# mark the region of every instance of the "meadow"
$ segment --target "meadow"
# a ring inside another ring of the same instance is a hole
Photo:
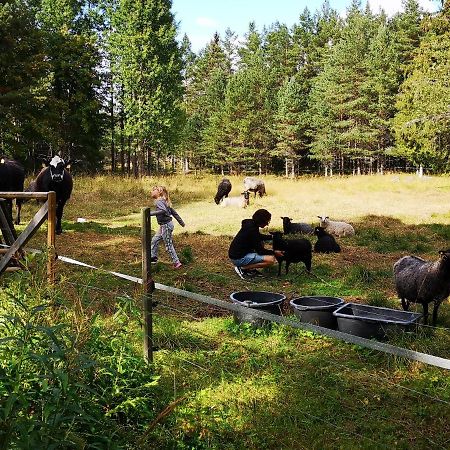
[[[2,317],[14,313],[26,327],[2,327],[2,338],[21,345],[2,347],[2,360],[15,362],[3,367],[3,400],[20,389],[21,395],[4,410],[0,437],[13,448],[36,448],[36,441],[60,448],[112,448],[199,449],[448,448],[450,444],[449,410],[450,383],[447,371],[330,339],[316,334],[276,325],[263,330],[236,324],[228,312],[160,291],[155,292],[154,334],[157,350],[150,368],[143,363],[139,287],[104,273],[58,263],[58,286],[49,290],[42,278],[45,265],[40,257],[29,258],[30,273],[2,276]],[[160,248],[160,262],[152,267],[154,281],[227,301],[231,292],[243,290],[264,290],[283,293],[288,297],[282,313],[292,315],[287,301],[298,295],[330,295],[370,305],[401,308],[393,286],[392,264],[406,253],[437,260],[437,252],[450,246],[450,178],[394,174],[352,177],[307,177],[293,180],[264,175],[268,196],[253,198],[247,209],[223,208],[214,204],[213,198],[220,176],[193,175],[135,179],[104,176],[75,176],[75,191],[65,210],[62,235],[57,237],[57,253],[106,269],[141,277],[140,223],[142,206],[151,206],[150,189],[154,184],[166,184],[175,208],[187,224],[185,228],[175,225],[175,244],[184,266],[175,272],[164,249]],[[339,240],[343,253],[313,256],[312,275],[300,265],[292,265],[288,275],[277,276],[277,267],[271,267],[257,283],[239,279],[227,257],[228,247],[242,220],[261,207],[273,213],[268,230],[282,230],[281,215],[316,225],[318,214],[353,223],[357,235]],[[450,306],[448,300],[440,308],[437,327],[421,327],[416,331],[392,337],[391,344],[450,358]],[[232,176],[232,195],[240,195],[243,177]],[[59,344],[60,360],[44,348],[47,342]],[[29,247],[42,247],[46,233],[40,231]],[[23,221],[30,217],[36,206],[30,203],[24,206]],[[36,396],[36,386],[49,394]],[[41,354],[40,361],[24,356]],[[420,304],[411,309],[421,312]]]

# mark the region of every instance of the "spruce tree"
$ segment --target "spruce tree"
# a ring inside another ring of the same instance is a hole
[[[48,112],[46,107],[47,99],[47,85],[50,79],[50,67],[45,56],[44,36],[35,20],[34,13],[26,1],[18,0],[4,1],[0,6],[0,147],[0,153],[16,157],[24,161],[29,150],[33,148],[40,140],[51,133],[46,120]]]

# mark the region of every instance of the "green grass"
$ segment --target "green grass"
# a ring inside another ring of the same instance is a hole
[[[45,326],[63,325],[76,344],[52,370],[67,373],[71,395],[65,398],[64,409],[81,403],[83,423],[71,427],[72,449],[96,444],[99,448],[210,449],[385,449],[436,449],[449,447],[448,410],[450,391],[448,372],[302,331],[276,325],[264,328],[236,324],[228,312],[161,291],[154,292],[154,343],[159,347],[152,367],[145,367],[142,358],[142,328],[140,287],[103,273],[57,263],[61,281],[53,293],[37,280],[45,273],[45,258],[30,258],[31,279],[19,274],[2,276],[3,286],[23,286],[15,291],[28,302],[43,302],[53,298],[59,307],[45,316]],[[252,289],[282,292],[288,297],[283,312],[292,318],[288,302],[293,297],[303,295],[329,295],[377,306],[401,308],[393,287],[392,264],[404,254],[416,254],[428,259],[436,259],[438,250],[450,247],[450,185],[448,177],[417,178],[405,175],[288,179],[263,175],[269,196],[251,199],[248,209],[221,208],[212,202],[220,176],[187,176],[160,178],[76,177],[74,193],[66,208],[63,226],[65,232],[57,238],[57,253],[106,269],[141,277],[140,208],[152,205],[149,194],[152,184],[166,184],[175,207],[187,224],[186,228],[175,227],[175,246],[184,265],[182,271],[174,271],[164,248],[160,248],[160,263],[151,266],[154,281],[227,301],[231,292]],[[266,269],[266,277],[252,284],[237,278],[227,256],[228,245],[243,219],[250,217],[257,208],[266,208],[273,214],[270,229],[281,229],[281,215],[317,225],[317,214],[351,222],[357,231],[354,237],[338,239],[343,251],[339,254],[313,256],[312,275],[300,264],[291,265],[289,274],[277,277],[278,267]],[[450,306],[448,301],[440,306],[438,329],[425,328],[391,337],[389,343],[448,358],[450,347]],[[51,436],[51,420],[36,428],[37,415],[28,415],[31,403],[23,402],[18,410],[24,435],[31,420],[34,437],[45,431]],[[11,346],[0,375],[0,396],[7,398],[5,367],[13,367],[16,349]],[[46,233],[41,230],[30,243],[30,247],[44,247]],[[241,191],[243,177],[232,176],[233,196]],[[35,206],[31,202],[24,205],[23,220],[30,219]],[[80,370],[75,361],[82,357],[95,363]],[[51,395],[48,401],[55,415],[58,398]],[[0,326],[1,338],[16,330]],[[64,423],[53,432],[60,437],[66,429]],[[32,392],[19,383],[14,389],[23,389],[32,400]],[[26,383],[35,374],[21,374]],[[38,406],[45,405],[45,396],[40,396]],[[87,223],[76,223],[78,217],[87,218]],[[33,345],[46,345],[44,338]]]

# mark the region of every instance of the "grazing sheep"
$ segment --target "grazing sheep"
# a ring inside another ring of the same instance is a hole
[[[318,216],[320,223],[320,227],[322,227],[330,234],[339,237],[355,235],[355,231],[353,227],[349,224],[345,222],[339,221],[334,221],[330,220],[328,216]]]
[[[319,226],[314,228],[314,233],[318,239],[314,246],[314,252],[319,253],[331,253],[333,252],[338,253],[342,250],[339,245],[336,241],[334,237],[326,232],[324,228]]]
[[[247,177],[245,178],[244,179],[244,189],[250,191],[254,192],[255,198],[257,193],[258,193],[260,197],[261,197],[266,194],[265,185],[263,181],[259,179],[252,177]]]
[[[219,204],[224,197],[228,197],[228,195],[231,191],[232,187],[231,183],[229,179],[223,178],[225,179],[222,179],[218,186],[217,192],[214,198],[215,204]]]
[[[249,204],[249,197],[250,195],[248,191],[243,191],[240,197],[228,197],[224,198],[220,204],[224,207],[232,206],[237,207],[246,208]]]
[[[423,304],[424,319],[424,323],[427,324],[428,314],[428,303],[434,301],[433,318],[432,316],[433,325],[436,325],[437,314],[439,306],[450,294],[450,249],[439,251],[440,259],[434,262],[428,262],[421,258],[414,256],[406,256],[397,261],[393,267],[396,289],[404,310],[408,310],[410,302]]]
[[[281,218],[283,222],[283,230],[284,234],[313,234],[313,229],[309,224],[305,223],[293,223],[291,218],[287,217],[281,217]]]
[[[284,255],[280,257],[276,256],[279,265],[278,270],[278,276],[281,276],[281,270],[282,262],[286,260],[286,274],[288,273],[289,265],[292,263],[303,262],[305,265],[308,272],[311,270],[312,254],[312,246],[309,240],[304,238],[298,239],[283,239],[281,232],[271,232],[273,239],[273,250],[280,250],[284,252]]]

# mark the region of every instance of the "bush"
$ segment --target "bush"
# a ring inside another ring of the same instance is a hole
[[[34,449],[39,448],[125,448],[154,416],[151,400],[158,380],[150,372],[142,357],[137,356],[130,337],[130,327],[135,323],[125,307],[119,309],[114,318],[115,329],[110,329],[98,320],[94,324],[85,343],[84,348],[80,348],[80,336],[76,333],[70,320],[70,312],[59,299],[57,308],[52,298],[42,301],[21,285],[17,284],[0,292],[0,413],[0,448]],[[61,316],[68,317],[64,322],[58,322]]]

